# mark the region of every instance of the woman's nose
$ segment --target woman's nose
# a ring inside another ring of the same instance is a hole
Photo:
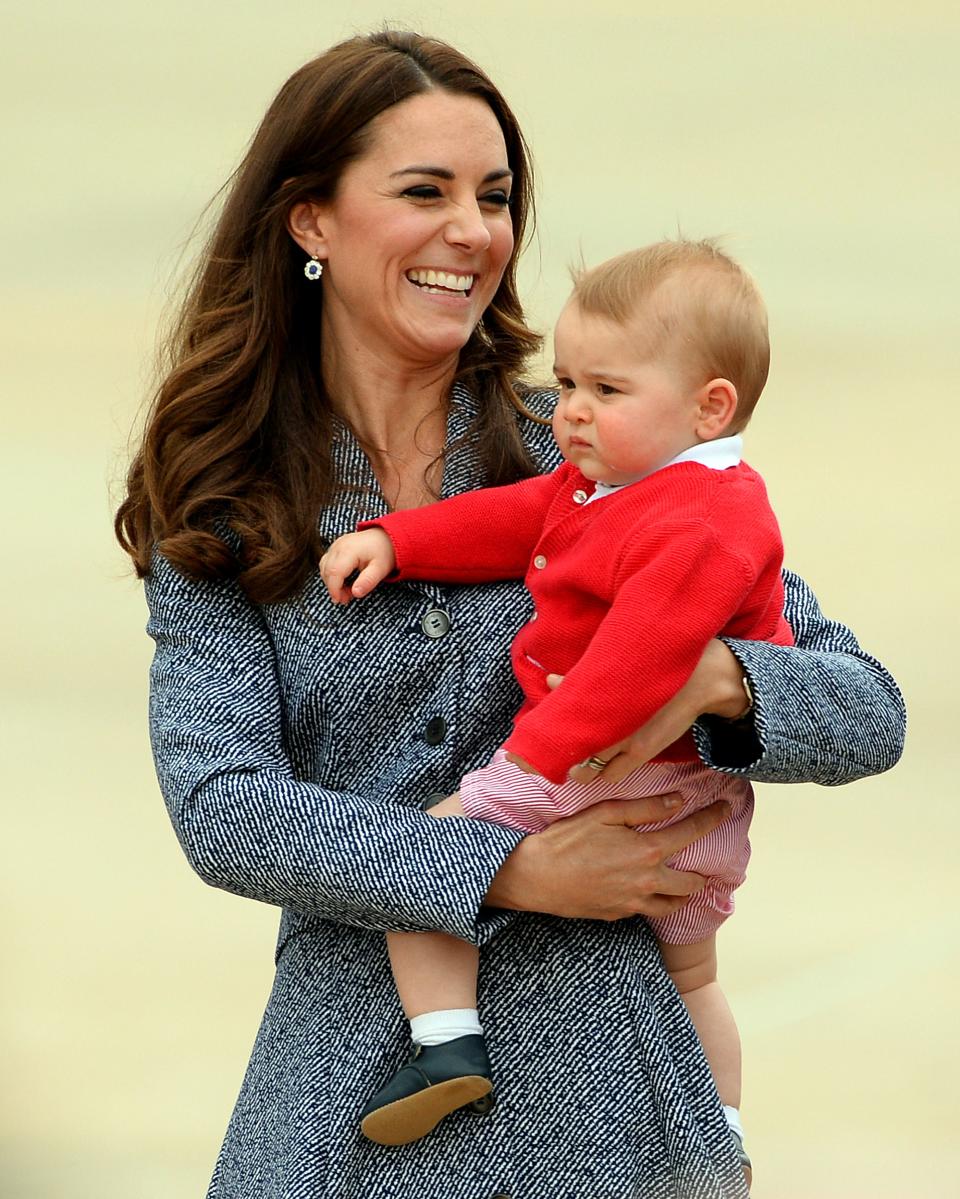
[[[460,246],[474,252],[485,250],[491,243],[492,235],[478,206],[474,202],[473,206],[459,205],[451,215],[446,228],[446,238],[450,244]]]

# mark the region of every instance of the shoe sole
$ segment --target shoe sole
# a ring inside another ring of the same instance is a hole
[[[492,1092],[492,1082],[483,1076],[465,1076],[431,1086],[415,1094],[385,1105],[364,1118],[361,1123],[361,1130],[366,1137],[376,1143],[389,1146],[403,1145],[420,1139],[433,1130],[444,1116]]]

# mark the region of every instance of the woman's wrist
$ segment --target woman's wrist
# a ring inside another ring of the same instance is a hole
[[[523,839],[504,861],[490,883],[484,902],[489,906],[512,911],[533,911],[526,897],[533,891],[536,875],[537,839],[529,836]]]
[[[736,722],[749,719],[754,709],[754,698],[749,678],[741,662],[724,642],[714,639],[708,645],[701,660],[704,677],[704,698],[699,710],[699,714]]]
[[[694,736],[700,756],[705,763],[716,768],[748,771],[756,766],[764,752],[755,717],[755,702],[750,677],[742,662],[724,642],[714,641],[711,645],[711,682],[714,692],[709,706],[703,708],[694,728]]]

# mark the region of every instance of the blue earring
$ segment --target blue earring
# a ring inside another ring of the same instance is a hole
[[[304,273],[307,279],[311,281],[315,281],[321,278],[323,271],[323,263],[319,261],[318,256],[314,253],[304,267]]]

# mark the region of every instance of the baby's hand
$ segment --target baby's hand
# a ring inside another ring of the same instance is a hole
[[[373,590],[396,566],[396,557],[390,537],[380,528],[369,528],[338,538],[321,558],[319,565],[320,574],[331,598],[336,603],[347,604],[353,598],[361,598]],[[345,580],[355,572],[360,572],[350,587],[346,585]]]

